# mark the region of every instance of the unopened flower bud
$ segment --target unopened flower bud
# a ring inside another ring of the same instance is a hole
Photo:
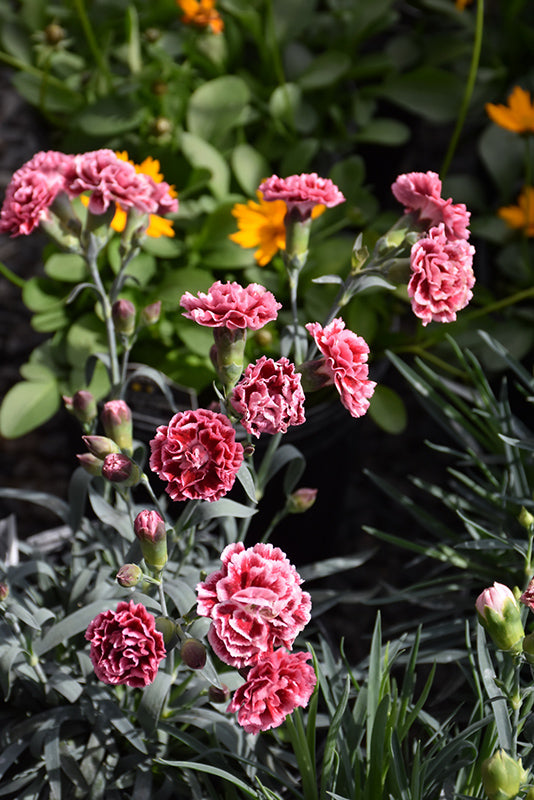
[[[273,341],[273,335],[267,328],[263,328],[254,332],[253,337],[255,341],[260,347],[264,349],[270,347]]]
[[[107,437],[95,435],[83,436],[82,439],[86,445],[90,453],[102,460],[108,455],[115,453],[119,453],[120,449],[116,442]]]
[[[161,81],[157,81],[153,83],[151,88],[154,95],[161,96],[167,94],[168,90],[168,86],[165,82]]]
[[[301,374],[301,384],[305,393],[316,391],[324,387],[333,383],[333,378],[325,368],[326,361],[324,356],[316,359],[304,362],[296,367],[296,371]]]
[[[174,647],[178,643],[179,639],[176,628],[176,623],[168,617],[164,616],[156,617],[155,624],[156,629],[162,634],[167,652]]]
[[[95,399],[91,392],[84,390],[78,390],[72,397],[62,396],[66,409],[70,412],[82,423],[88,423],[97,417],[97,407]]]
[[[130,301],[126,299],[119,299],[112,305],[112,317],[115,328],[118,333],[130,336],[135,332],[136,310],[134,304]]]
[[[243,450],[243,454],[245,458],[249,458],[250,457],[254,454],[255,450],[255,445],[253,444],[249,444],[244,446]]]
[[[525,529],[529,530],[534,524],[534,516],[524,507],[522,507],[520,512],[518,516],[518,521]]]
[[[129,563],[123,565],[119,570],[116,576],[116,579],[121,586],[125,588],[130,588],[136,586],[140,581],[143,576],[143,572],[137,564]]]
[[[0,602],[2,602],[8,598],[9,594],[9,588],[7,584],[1,581],[0,586]]]
[[[133,446],[133,432],[131,411],[127,403],[122,400],[113,400],[105,403],[101,413],[101,420],[106,436],[114,440],[124,452],[132,452]]]
[[[310,509],[315,502],[318,490],[313,488],[308,488],[302,487],[291,494],[287,499],[287,504],[286,506],[288,513],[303,513]]]
[[[220,687],[211,684],[208,690],[208,694],[209,700],[213,703],[218,704],[222,704],[227,702],[230,696],[230,692],[228,688],[225,684],[221,684],[223,685]]]
[[[244,353],[246,334],[246,330],[242,329],[238,329],[232,330],[225,327],[215,327],[213,330],[215,345],[215,353],[210,352],[210,356],[216,367],[218,375],[228,393],[235,386],[242,374],[244,362]]]
[[[159,116],[153,121],[152,128],[154,135],[161,137],[169,134],[172,130],[172,124],[170,120],[163,116]]]
[[[156,28],[152,27],[145,30],[144,35],[146,39],[149,43],[154,43],[158,41],[161,36],[161,31]]]
[[[205,666],[207,658],[206,648],[198,639],[192,638],[188,638],[183,642],[180,653],[183,663],[191,669],[201,669]]]
[[[45,27],[44,32],[47,44],[54,46],[58,44],[63,41],[66,35],[65,29],[57,23],[54,22],[49,24]]]
[[[138,466],[126,455],[119,453],[113,453],[106,456],[102,464],[102,474],[104,478],[125,488],[137,485],[141,478],[141,472]]]
[[[528,778],[528,772],[523,768],[521,759],[515,760],[502,749],[484,761],[481,767],[482,780],[485,792],[490,800],[511,800],[518,794],[520,787]]]
[[[154,510],[145,509],[138,514],[134,522],[134,531],[136,536],[140,543],[143,557],[147,565],[161,572],[167,561],[167,538],[165,522],[159,514]]]
[[[102,472],[103,461],[91,453],[84,453],[82,454],[77,454],[77,458],[81,467],[92,476],[100,476]]]
[[[154,324],[158,321],[160,317],[162,304],[160,300],[153,303],[144,307],[141,311],[141,320],[146,326]]]
[[[520,608],[511,590],[502,584],[495,582],[492,587],[485,589],[476,600],[476,607],[479,620],[489,634],[496,645],[500,650],[519,652],[525,635],[520,615]]]

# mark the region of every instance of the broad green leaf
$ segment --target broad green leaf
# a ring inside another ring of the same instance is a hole
[[[515,192],[518,181],[525,171],[525,157],[524,142],[521,137],[514,133],[503,129],[496,125],[492,124],[483,132],[478,141],[478,149],[483,162],[499,191],[499,197],[508,200],[510,204],[516,204]]]
[[[286,83],[275,88],[271,95],[269,102],[269,109],[272,117],[281,121],[292,130],[296,127],[296,121],[302,98],[302,92],[299,86],[293,83]]]
[[[240,124],[244,119],[243,115],[250,98],[250,91],[244,80],[234,75],[224,75],[202,84],[193,93],[189,101],[186,116],[188,131],[210,142],[219,142],[226,132],[233,127]]]
[[[16,384],[7,392],[0,407],[0,434],[7,438],[17,438],[46,422],[60,408],[60,395],[58,384],[53,380],[48,381],[23,381]]]
[[[46,261],[44,265],[44,269],[46,273],[50,278],[71,283],[77,283],[86,280],[88,276],[88,270],[85,262],[83,258],[77,254],[61,253],[53,253]]]
[[[191,133],[184,131],[181,136],[181,144],[184,155],[193,166],[202,169],[207,169],[211,174],[209,181],[209,185],[215,197],[223,199],[228,194],[230,179],[230,171],[226,161],[216,148],[200,137]]]
[[[381,428],[388,433],[395,434],[400,434],[405,430],[407,422],[407,416],[405,404],[402,399],[395,391],[388,387],[381,384],[378,384],[371,400],[368,412],[370,416],[376,423]]]
[[[304,91],[330,87],[342,78],[350,67],[352,62],[348,54],[338,51],[331,50],[321,54],[310,65],[297,79],[297,83]]]
[[[48,629],[45,634],[41,639],[34,642],[34,653],[40,657],[59,645],[65,645],[71,637],[76,635],[84,631],[95,616],[108,608],[115,603],[112,598],[101,598],[78,610],[69,615]]]
[[[443,123],[453,121],[458,113],[464,89],[463,80],[459,77],[450,72],[430,66],[424,66],[407,73],[394,75],[387,79],[379,92],[381,96],[435,123]]]
[[[78,129],[92,136],[115,136],[121,133],[138,128],[146,113],[143,107],[127,96],[114,95],[102,98],[73,117]]]
[[[232,150],[231,161],[232,168],[237,180],[244,192],[252,198],[256,199],[256,192],[260,183],[271,174],[272,170],[263,154],[247,143],[241,143]]]
[[[145,236],[141,245],[143,251],[160,258],[176,258],[184,252],[185,246],[183,241],[178,238],[172,238],[165,236],[157,237],[157,238]]]
[[[207,521],[214,518],[227,516],[241,518],[248,518],[257,512],[254,507],[247,506],[227,498],[224,498],[213,502],[204,502],[197,506],[194,511],[191,519],[196,524]]]
[[[4,640],[0,648],[0,684],[5,702],[7,701],[10,694],[13,675],[13,665],[18,656],[23,653],[19,644],[15,642]],[[3,762],[3,752],[0,758],[0,776],[2,772]],[[5,631],[2,633],[5,635]]]
[[[57,308],[64,303],[63,294],[62,290],[51,280],[47,278],[37,277],[32,277],[25,282],[22,295],[24,303],[32,312],[42,312]]]
[[[90,355],[107,350],[107,343],[104,325],[94,314],[88,313],[83,315],[75,322],[71,325],[66,338],[66,342],[67,348],[66,353],[69,363],[75,366],[85,362]]]
[[[377,145],[394,146],[398,146],[407,142],[410,137],[410,130],[408,126],[401,122],[393,119],[379,118],[375,118],[367,125],[358,131],[355,136],[355,140],[361,143],[368,143]]]
[[[77,111],[83,103],[82,95],[77,91],[71,88],[65,83],[47,80],[44,72],[42,78],[33,74],[18,72],[12,78],[12,82],[19,93],[33,105],[49,112],[58,113],[65,113],[75,120]]]
[[[40,333],[52,333],[62,329],[68,324],[69,317],[63,305],[58,308],[53,308],[33,315],[31,323],[33,328]]]
[[[164,702],[172,683],[172,676],[160,669],[157,674],[153,683],[146,687],[143,691],[143,696],[137,712],[137,719],[141,726],[149,733],[155,730],[159,719]]]

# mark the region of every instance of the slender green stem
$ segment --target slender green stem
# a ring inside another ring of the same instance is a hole
[[[484,11],[484,0],[477,0],[475,31],[472,54],[469,72],[461,105],[454,130],[450,140],[449,145],[440,170],[440,177],[444,179],[448,171],[457,146],[462,129],[464,125],[476,80],[482,45],[483,33]]]
[[[318,793],[317,780],[314,761],[308,747],[307,737],[305,732],[300,709],[297,708],[293,713],[287,717],[284,723],[289,735],[294,753],[296,758],[302,780],[303,796],[304,800],[318,800]]]
[[[298,308],[298,292],[299,270],[289,270],[288,275],[290,294],[290,300],[292,313],[293,329],[293,337],[294,355],[295,363],[300,364],[302,361],[303,356],[299,333]]]
[[[24,62],[0,50],[0,61],[5,63],[17,70],[24,73],[24,72],[37,78],[42,81],[45,76],[42,70]],[[48,74],[47,81],[49,85],[65,93],[70,93],[74,100],[78,100],[79,94],[71,89],[62,81]]]
[[[101,74],[105,80],[107,89],[111,88],[112,77],[105,59],[99,46],[90,21],[85,8],[84,0],[74,0],[74,4],[80,20],[90,50],[93,56]]]
[[[274,515],[265,532],[261,539],[262,543],[268,542],[271,534],[276,527],[288,514],[287,509],[283,508]]]
[[[18,276],[7,267],[7,266],[0,262],[0,273],[9,281],[16,286],[20,288],[24,288],[26,281]]]

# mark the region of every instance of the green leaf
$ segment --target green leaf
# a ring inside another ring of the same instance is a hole
[[[88,270],[85,262],[83,258],[77,254],[59,253],[53,253],[46,261],[44,265],[44,270],[49,277],[56,280],[72,283],[77,283],[86,280],[88,276]]]
[[[481,158],[499,191],[499,197],[502,199],[506,198],[515,204],[516,200],[515,192],[518,181],[525,171],[525,157],[524,142],[522,138],[513,132],[501,129],[499,126],[491,124],[482,134],[478,142],[478,147]]]
[[[100,137],[117,135],[138,128],[145,116],[145,109],[128,97],[115,95],[102,98],[75,115],[71,113],[72,119],[78,129],[83,131],[87,134]]]
[[[66,113],[70,119],[75,119],[77,111],[83,103],[82,94],[70,88],[65,83],[61,84],[57,81],[52,82],[47,81],[45,73],[40,77],[33,74],[18,72],[12,78],[12,82],[19,93],[33,105],[38,107],[44,111],[55,113]]]
[[[165,699],[172,683],[172,675],[162,670],[159,670],[153,683],[146,687],[143,691],[143,696],[137,712],[138,723],[149,733],[155,730],[162,710]]]
[[[210,142],[219,142],[229,129],[244,122],[244,113],[250,98],[250,91],[244,80],[234,75],[224,75],[202,84],[193,92],[188,104],[186,116],[188,131]]]
[[[4,638],[0,651],[0,684],[5,702],[9,699],[13,675],[12,667],[18,656],[23,653],[19,644],[15,642],[9,644]],[[2,765],[3,753],[0,757],[0,776],[3,764]],[[4,630],[3,636],[7,635]]]
[[[57,382],[53,380],[48,381],[23,381],[16,384],[7,392],[0,408],[0,434],[7,438],[17,438],[27,433],[47,421],[60,408],[60,394]]]
[[[42,312],[57,308],[64,303],[62,292],[52,280],[40,277],[33,277],[25,282],[22,294],[24,304],[33,312]]]
[[[48,629],[46,633],[41,639],[34,642],[34,651],[36,655],[42,656],[54,648],[60,645],[65,645],[70,638],[85,630],[96,615],[108,609],[112,598],[101,598],[78,610],[69,615]]]
[[[256,513],[256,509],[226,498],[211,502],[204,502],[197,506],[192,515],[191,519],[194,524],[207,521],[214,518],[228,516],[228,517],[247,518]]]
[[[410,138],[411,133],[409,127],[403,123],[393,119],[381,118],[375,118],[357,132],[355,136],[355,140],[361,143],[369,143],[377,145],[392,146],[398,146],[407,142]]]
[[[233,149],[231,157],[231,165],[237,180],[244,192],[251,197],[255,198],[257,189],[262,180],[269,176],[272,171],[268,163],[263,154],[247,143],[243,143],[238,145]]]
[[[281,121],[291,129],[295,127],[296,121],[302,98],[302,92],[299,86],[293,83],[286,83],[275,88],[269,100],[269,109],[273,118]]]
[[[183,154],[192,165],[200,169],[207,169],[210,173],[209,186],[215,197],[222,199],[228,194],[230,181],[230,171],[225,160],[218,150],[202,138],[184,130],[181,137],[181,143]]]
[[[93,313],[88,313],[83,315],[75,322],[70,326],[66,339],[66,355],[69,362],[74,366],[78,366],[86,361],[89,356],[107,350],[107,342],[104,325]]]
[[[38,313],[32,317],[32,327],[37,331],[41,333],[52,333],[62,329],[68,324],[69,318],[65,309],[62,305],[61,307]]]
[[[301,75],[297,78],[297,83],[304,91],[331,87],[347,72],[351,65],[352,61],[348,54],[334,50],[320,54]]]
[[[385,82],[379,93],[393,103],[401,106],[418,115],[435,123],[443,123],[453,121],[458,113],[464,88],[462,79],[448,71],[429,66],[423,66],[410,72],[391,76]]]
[[[258,800],[258,796],[257,792],[231,773],[217,767],[212,764],[205,764],[193,761],[172,761],[161,759],[155,759],[155,763],[165,766],[175,767],[179,769],[188,770],[196,770],[200,772],[204,772],[210,775],[219,777],[234,785],[254,800]]]
[[[380,384],[376,386],[375,391],[371,400],[368,413],[378,426],[388,433],[395,434],[400,434],[405,430],[407,422],[407,416],[405,404],[401,397],[392,389],[386,386]]]

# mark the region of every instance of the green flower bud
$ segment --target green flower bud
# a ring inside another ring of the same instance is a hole
[[[523,769],[521,759],[515,760],[502,749],[484,761],[481,768],[483,787],[490,800],[511,800],[518,794],[520,787],[528,778],[528,772]]]
[[[143,576],[143,572],[137,564],[129,563],[122,566],[119,570],[116,576],[116,579],[121,586],[125,588],[130,588],[135,586],[139,583]]]
[[[209,700],[213,703],[217,704],[221,704],[225,703],[229,700],[230,694],[228,687],[223,683],[221,687],[219,687],[211,684],[208,690],[208,694]]]
[[[119,446],[111,439],[107,437],[94,435],[95,436],[83,436],[82,439],[86,445],[90,453],[102,460],[108,455],[121,452]]]
[[[82,424],[91,422],[97,415],[97,407],[95,399],[91,392],[84,390],[78,390],[72,397],[62,396],[66,409],[74,415]]]
[[[520,608],[511,590],[502,584],[495,582],[492,587],[485,589],[476,600],[476,607],[479,620],[487,631],[498,648],[505,651],[521,652],[522,641],[525,636],[520,614]]]
[[[101,420],[106,436],[112,439],[119,445],[120,449],[130,454],[133,449],[133,438],[132,417],[130,407],[122,400],[113,400],[105,403],[101,413]]]
[[[82,454],[77,454],[77,458],[81,467],[89,474],[95,477],[101,476],[103,461],[91,453],[84,453]]]
[[[313,488],[308,488],[302,487],[291,494],[287,499],[287,509],[288,513],[303,513],[310,509],[315,502],[318,490]]]
[[[159,514],[154,510],[145,509],[138,513],[134,522],[134,531],[136,536],[140,543],[143,556],[146,564],[157,571],[161,571],[164,567],[167,561],[167,538],[165,522]]]
[[[2,602],[8,598],[9,594],[9,587],[6,583],[2,582],[1,584],[0,582],[0,602]]]
[[[130,336],[135,332],[136,312],[134,304],[126,299],[119,299],[112,305],[112,315],[114,326],[117,332],[126,336]]]
[[[158,616],[155,621],[155,627],[162,634],[167,652],[174,647],[175,647],[179,640],[177,632],[176,623],[168,617],[164,616]]]
[[[521,525],[527,530],[531,528],[534,524],[534,516],[524,507],[522,507],[520,512],[518,516],[518,520]]]

